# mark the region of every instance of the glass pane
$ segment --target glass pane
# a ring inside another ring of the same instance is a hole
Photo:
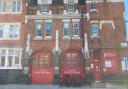
[[[70,23],[66,23],[62,24],[64,25],[64,36],[68,36],[69,24]]]
[[[20,55],[20,50],[15,50],[15,56],[19,57]]]
[[[15,12],[16,12],[16,2],[13,2],[13,4],[12,11]]]
[[[7,11],[6,10],[6,2],[3,2],[3,12]]]
[[[3,30],[0,30],[0,38],[3,38]]]
[[[19,67],[19,57],[15,57],[15,67]]]
[[[42,57],[40,53],[38,56],[38,64],[41,65],[42,63]]]
[[[48,22],[45,24],[45,29],[47,30],[51,30],[52,28],[52,23]]]
[[[73,23],[73,35],[78,35],[79,34],[78,30],[79,32],[79,23]]]
[[[9,33],[9,37],[12,38],[17,38],[19,33],[19,25],[10,25]]]
[[[15,57],[15,64],[19,64],[19,57]]]
[[[46,30],[46,36],[50,36],[50,30]]]
[[[48,12],[48,5],[46,4],[42,4],[41,7],[41,11],[44,12]]]
[[[8,67],[12,67],[13,65],[13,56],[9,56],[8,59]]]
[[[6,51],[7,50],[3,49],[1,54],[2,56],[6,56]]]
[[[33,57],[32,61],[33,59],[33,65],[32,63],[33,67],[36,67],[36,57],[34,55]]]
[[[41,36],[41,32],[42,24],[40,23],[36,23],[36,36]]]
[[[44,56],[44,66],[47,67],[48,67],[48,56]]]
[[[0,66],[3,67],[5,66],[5,56],[2,56],[1,58],[1,62]]]
[[[18,1],[17,4],[17,12],[20,12],[21,10],[21,1]]]
[[[12,55],[13,57],[14,53],[14,50],[12,49],[10,49],[8,53],[8,55]]]
[[[3,36],[4,25],[0,25],[0,38],[4,37]]]

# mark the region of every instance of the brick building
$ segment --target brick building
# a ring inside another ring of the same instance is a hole
[[[25,34],[25,21],[26,9],[26,5],[25,7],[26,1],[24,0],[0,0],[0,83],[8,82],[6,83],[15,82],[19,79],[19,75],[20,77],[22,73],[22,63],[21,63],[23,56],[22,58],[22,53],[24,48]]]
[[[12,13],[6,14],[1,14],[0,18],[1,24],[6,23],[6,24],[10,23],[17,22],[21,23],[19,39],[17,40],[13,39],[10,43],[10,39],[6,38],[7,36],[1,35],[2,39],[0,42],[1,46],[1,65],[3,65],[2,60],[9,60],[9,50],[13,48],[17,47],[22,49],[22,57],[20,63],[21,64],[20,69],[23,69],[22,72],[23,75],[27,75],[29,78],[31,83],[56,83],[60,81],[64,83],[68,81],[74,83],[89,81],[101,82],[103,79],[102,75],[107,74],[119,73],[123,71],[121,70],[126,70],[124,63],[123,58],[128,55],[127,50],[127,46],[124,15],[124,5],[123,0],[45,0],[28,0],[25,4],[24,0],[22,0],[23,5],[21,3],[22,9],[22,13],[13,15]],[[6,52],[2,51],[3,49],[7,50],[7,56],[5,59],[2,55]],[[11,19],[4,20],[3,19],[8,17],[13,16]],[[4,67],[9,70],[9,68],[5,67],[7,65],[5,61],[5,65]],[[1,71],[6,70],[1,67]],[[18,36],[11,36],[15,38]],[[25,10],[27,5],[27,11]],[[118,6],[119,10],[116,10]],[[12,29],[12,35],[14,33]],[[7,62],[11,64],[11,61]],[[13,18],[18,18],[17,19],[12,19]],[[4,3],[1,4],[4,6]],[[19,9],[17,6],[17,10]],[[15,54],[17,53],[15,50]],[[94,79],[90,78],[94,77]]]

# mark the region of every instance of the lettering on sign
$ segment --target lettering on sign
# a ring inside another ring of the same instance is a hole
[[[103,57],[106,57],[104,58],[109,57],[116,57],[116,55],[117,57],[116,52],[104,52]]]
[[[40,71],[35,71],[35,74],[50,74],[50,71],[46,70],[38,70]]]
[[[74,69],[70,69],[66,71],[64,71],[64,74],[80,74],[80,71],[78,71]]]

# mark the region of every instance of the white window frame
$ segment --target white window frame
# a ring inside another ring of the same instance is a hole
[[[2,51],[2,50],[6,50],[5,59],[5,65],[1,67],[0,65],[0,70],[1,69],[22,69],[21,63],[22,55],[22,48],[11,48],[5,47],[7,48],[0,48],[0,55]],[[12,66],[11,67],[9,66],[8,65],[9,51],[10,50],[14,50],[14,54],[12,56],[13,58],[12,62]],[[18,65],[19,63],[18,67],[15,63],[15,61],[16,57],[19,57],[19,62]],[[19,55],[17,56],[16,54],[17,52],[15,51],[19,51]],[[0,56],[0,63],[1,65],[1,54]]]
[[[3,38],[4,32],[4,25],[0,25],[0,31],[2,31],[2,37],[0,37],[1,38]]]
[[[96,5],[96,3],[91,3],[90,6],[90,12],[98,12]]]
[[[22,11],[22,0],[13,0],[12,5],[12,13],[17,14],[19,13],[19,15]],[[13,11],[13,3],[16,2],[15,9],[15,11]],[[20,2],[20,10],[18,12],[18,2]]]
[[[35,39],[42,39],[42,31],[41,33],[42,27],[42,22],[36,22],[35,35]],[[39,30],[41,35],[39,36],[37,32]]]
[[[5,1],[0,1],[0,6],[1,10],[0,8],[0,13],[6,13],[7,9],[7,2]],[[4,10],[5,10],[5,11],[4,12]]]
[[[16,39],[19,38],[20,26],[18,24],[12,24],[12,25],[11,24],[9,29],[9,37],[10,39]],[[13,30],[14,31],[15,30],[15,32],[18,32],[14,34],[10,34],[11,33],[10,30]],[[11,29],[11,26],[13,26],[13,29]],[[13,37],[10,37],[12,35]],[[17,37],[15,37],[17,35]],[[17,31],[16,30],[17,30]]]
[[[79,35],[80,23],[78,22],[73,22],[72,25],[72,33],[73,37],[79,37]],[[77,27],[78,31],[77,35],[74,34],[74,30],[77,28],[74,28],[74,24],[77,24],[78,25],[78,29]]]
[[[19,40],[20,36],[20,28],[21,24],[19,23],[0,23],[0,25],[3,25],[4,27],[3,32],[3,36],[4,37],[0,38],[0,40]],[[18,36],[14,38],[9,37],[10,32],[9,34],[10,29],[10,25],[18,25],[19,27],[18,26],[19,30],[18,28],[19,32],[18,30]]]
[[[42,0],[41,6],[40,9],[41,7],[41,12],[42,14],[47,13],[48,13],[49,10],[48,5],[48,1],[46,0]]]
[[[91,38],[98,38],[99,37],[99,33],[98,24],[92,24],[91,33]],[[93,31],[92,31],[94,26],[97,27],[97,33],[94,34]]]
[[[67,7],[67,12],[74,12],[74,3],[75,5],[74,0],[68,0]]]
[[[69,32],[70,26],[70,22],[63,22],[63,39],[70,39]],[[68,23],[68,35],[66,37],[64,34],[64,24],[67,23]]]

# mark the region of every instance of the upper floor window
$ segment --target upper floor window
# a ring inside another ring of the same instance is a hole
[[[79,22],[74,22],[73,25],[73,36],[78,36],[79,34]]]
[[[63,4],[63,0],[52,0],[52,4]]]
[[[36,24],[36,37],[41,37],[41,32],[42,24],[43,23],[39,22],[37,23]]]
[[[3,38],[3,35],[4,25],[0,25],[0,38]]]
[[[74,0],[68,0],[67,7],[67,11],[69,12],[73,12],[74,10]]]
[[[52,27],[52,23],[50,22],[46,22],[45,25],[45,31],[46,35],[45,33],[46,37],[50,36]]]
[[[91,4],[91,9],[96,9],[96,4],[94,3]]]
[[[93,38],[98,37],[99,33],[98,35],[98,26],[95,24],[93,24],[92,27],[92,36]]]
[[[79,5],[85,5],[85,0],[78,0]]]
[[[19,25],[10,25],[9,33],[9,37],[12,38],[18,38],[19,34],[19,29],[20,31]]]
[[[64,37],[68,37],[69,35],[69,22],[64,22],[63,25],[63,33]]]
[[[21,12],[21,1],[13,1],[12,6],[12,11],[15,12]]]
[[[41,12],[48,12],[48,1],[46,0],[42,0],[41,8]]]
[[[10,24],[0,24],[0,39],[4,40],[7,39],[19,39],[20,31],[20,24],[18,23],[12,23]]]
[[[0,12],[6,12],[7,6],[5,1],[0,1]]]

